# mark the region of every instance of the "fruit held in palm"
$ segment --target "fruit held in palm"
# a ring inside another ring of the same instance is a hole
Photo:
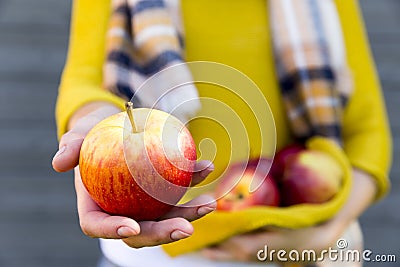
[[[116,215],[127,216],[139,221],[144,220],[155,220],[169,211],[181,198],[190,184],[196,158],[196,151],[194,142],[190,133],[178,119],[162,111],[151,109],[131,109],[131,119],[134,119],[133,124],[129,123],[126,112],[121,112],[102,121],[91,130],[85,138],[81,149],[79,165],[83,183],[93,199],[105,212]]]
[[[232,211],[240,210],[254,206],[262,205],[273,206],[278,206],[280,201],[278,188],[274,180],[267,174],[271,163],[271,161],[267,159],[261,159],[259,160],[252,160],[247,164],[238,163],[230,167],[217,187],[216,192],[216,196],[222,196],[217,202],[217,206],[219,210]],[[250,186],[253,181],[257,181],[262,182],[254,192],[250,192]],[[257,162],[262,162],[264,166],[261,166],[261,171],[260,169],[256,171]]]
[[[329,200],[337,194],[340,189],[343,173],[341,166],[332,158],[327,154],[322,152],[310,150],[305,150],[289,158],[286,164],[281,184],[282,203],[286,206],[304,203],[323,203]]]

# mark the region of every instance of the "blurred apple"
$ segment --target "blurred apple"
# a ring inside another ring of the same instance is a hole
[[[162,111],[151,109],[127,109],[131,123],[125,123],[127,116],[127,112],[121,112],[102,121],[91,130],[85,138],[81,148],[79,165],[83,183],[94,201],[106,212],[110,214],[130,217],[138,221],[147,220],[154,220],[167,213],[181,198],[190,184],[196,158],[196,151],[195,144],[190,133],[178,119]]]
[[[275,157],[274,157],[270,172],[273,178],[278,182],[282,179],[287,160],[294,155],[306,149],[303,145],[296,143],[295,143],[285,147],[276,153]]]
[[[309,150],[305,150],[287,159],[287,160],[281,184],[281,190],[282,202],[284,206],[288,206],[303,203],[323,203],[331,199],[340,189],[343,173],[342,169],[336,161],[327,154],[319,151]]]
[[[279,206],[280,202],[279,190],[274,180],[267,174],[270,167],[271,161],[268,159],[253,159],[248,162],[248,164],[242,163],[237,163],[230,167],[216,188],[216,196],[223,196],[217,200],[217,207],[219,210],[232,211],[240,210],[254,206],[262,205],[273,206]],[[251,184],[253,182],[260,182],[259,187],[254,192],[250,192]],[[257,165],[260,168],[256,169]]]

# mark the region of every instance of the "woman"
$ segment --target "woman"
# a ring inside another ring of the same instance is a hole
[[[235,261],[238,266],[250,266],[258,251],[266,244],[272,249],[313,249],[320,251],[334,244],[346,231],[355,233],[357,219],[370,204],[384,195],[388,189],[387,175],[390,162],[390,137],[379,85],[375,74],[356,1],[335,1],[343,31],[348,64],[354,78],[353,92],[343,114],[342,141],[343,148],[353,167],[353,187],[348,201],[332,219],[321,225],[295,230],[275,229],[268,231],[236,236],[215,247],[203,250],[201,254],[183,255],[172,259],[159,247],[132,250],[128,247],[137,248],[155,246],[189,237],[194,230],[189,221],[197,219],[215,209],[215,203],[210,199],[200,203],[208,203],[195,208],[175,209],[165,220],[157,222],[139,222],[126,218],[106,215],[89,197],[82,184],[77,165],[80,146],[87,132],[102,119],[122,110],[125,100],[115,94],[102,89],[105,79],[102,70],[105,60],[106,35],[111,11],[110,1],[101,1],[75,0],[69,53],[60,88],[57,106],[57,118],[60,147],[53,161],[54,168],[59,171],[66,171],[75,167],[75,183],[78,200],[78,211],[83,232],[91,237],[120,239],[124,241],[101,240],[102,249],[109,261],[122,266],[157,266],[158,260],[169,266],[191,265],[208,266],[224,266],[224,261]],[[181,6],[176,6],[174,1],[167,1],[171,11],[181,15],[181,23],[184,34],[186,61],[205,60],[226,64],[244,73],[258,85],[270,105],[276,125],[277,148],[281,148],[293,141],[293,131],[287,119],[276,71],[268,16],[270,7],[266,1],[257,0],[245,1],[209,0],[197,1],[181,0]],[[216,169],[214,173],[220,173],[226,164],[221,157],[213,161]],[[211,167],[197,174],[200,179],[205,177],[212,171]],[[191,127],[194,135],[201,130]],[[215,137],[215,142],[225,142]],[[204,93],[199,87],[200,97]],[[229,262],[228,266],[236,266]]]

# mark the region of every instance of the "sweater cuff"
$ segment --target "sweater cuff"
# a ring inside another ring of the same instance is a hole
[[[374,202],[376,202],[382,199],[390,190],[391,184],[387,173],[383,171],[378,167],[371,164],[366,163],[361,160],[357,160],[353,159],[350,158],[350,163],[353,167],[361,170],[365,172],[370,174],[372,178],[375,181],[377,190]]]
[[[91,85],[82,85],[77,88],[70,88],[67,90],[60,90],[57,101],[56,108],[57,135],[59,140],[67,130],[68,123],[72,115],[80,108],[85,105],[89,103],[96,102],[107,102],[114,105],[122,110],[124,109],[125,100],[107,91],[102,90],[95,86]]]

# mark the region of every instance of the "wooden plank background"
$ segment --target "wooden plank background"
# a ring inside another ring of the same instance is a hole
[[[50,163],[57,146],[54,118],[54,108],[58,84],[65,58],[67,46],[71,0],[64,1],[44,0],[0,0],[0,266],[10,267],[79,266],[95,266],[99,253],[97,242],[84,236],[80,231],[76,211],[72,177],[71,173],[59,175],[52,171]],[[382,82],[391,124],[394,142],[394,163],[391,174],[393,188],[388,197],[368,210],[363,216],[361,221],[365,234],[366,247],[377,253],[395,253],[400,261],[400,215],[399,211],[400,199],[400,122],[400,89],[400,48],[400,0],[360,0],[362,6],[373,51]],[[394,263],[383,263],[378,266],[399,266]]]

